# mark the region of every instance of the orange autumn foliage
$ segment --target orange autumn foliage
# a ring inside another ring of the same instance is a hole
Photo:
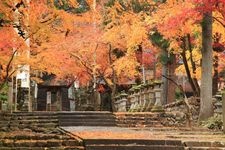
[[[4,0],[8,5],[1,7],[0,12],[4,12],[7,16],[3,17],[11,21],[8,25],[13,34],[7,32],[6,40],[3,40],[0,44],[5,50],[7,47],[7,53],[4,53],[4,57],[7,56],[5,60],[6,64],[13,51],[12,50],[15,46],[15,41],[9,41],[16,38],[20,41],[22,46],[20,51],[13,61],[14,68],[21,64],[28,64],[31,68],[31,73],[44,72],[55,74],[60,78],[71,75],[80,80],[84,84],[92,80],[94,74],[98,77],[104,77],[110,84],[112,80],[113,69],[115,69],[118,82],[134,79],[138,74],[137,67],[140,65],[135,56],[135,52],[140,45],[146,48],[150,48],[151,46],[148,40],[148,28],[144,21],[145,14],[141,13],[127,12],[123,10],[119,3],[117,3],[112,7],[105,10],[104,5],[105,1],[98,1],[88,0],[87,3],[90,7],[89,11],[78,14],[75,14],[55,7],[53,1],[39,0],[33,1],[19,0],[15,3],[5,0]],[[14,16],[14,8],[20,13],[19,18],[19,25],[22,31],[26,33],[23,38],[13,30]],[[111,58],[109,58],[109,45],[114,49],[118,48],[125,53],[125,57],[117,58],[113,53]],[[79,4],[75,1],[72,0],[67,3],[73,7],[78,7]],[[145,58],[148,57],[151,59],[145,59],[146,65],[152,63],[151,58],[154,55],[146,55]],[[105,18],[112,20],[105,27],[102,23]],[[6,34],[6,28],[5,26],[0,29],[2,34]],[[123,13],[121,14],[115,11],[119,8]],[[26,42],[28,38],[30,42],[28,46]],[[20,4],[18,8],[13,5]],[[58,1],[61,6],[63,1]],[[6,45],[11,45],[9,49]],[[27,57],[27,52],[29,52],[29,57]],[[2,2],[0,6],[4,6]]]

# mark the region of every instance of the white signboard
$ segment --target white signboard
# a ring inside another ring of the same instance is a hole
[[[30,68],[29,65],[25,65],[23,66],[17,66],[20,68],[17,73],[16,77],[17,79],[21,79],[21,87],[25,88],[29,88],[30,86],[30,77],[29,72]]]
[[[51,104],[51,92],[49,90],[47,93],[47,104]]]

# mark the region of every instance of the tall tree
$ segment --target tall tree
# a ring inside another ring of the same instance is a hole
[[[172,45],[174,51],[182,45],[180,40],[188,35],[192,37],[198,33],[202,33],[201,40],[202,38],[202,45],[198,44],[198,48],[202,49],[201,52],[202,58],[201,89],[201,103],[200,120],[206,119],[212,115],[212,11],[220,11],[221,14],[225,12],[221,11],[224,7],[224,1],[206,1],[208,0],[200,1],[177,1],[169,0],[160,5],[158,10],[153,17],[159,21],[157,24],[157,28],[162,35],[170,41],[170,45]],[[189,49],[192,47],[187,45],[189,44],[185,44],[185,48],[189,47]],[[202,24],[202,31],[200,31],[200,23]],[[192,65],[192,69],[196,69],[195,66]],[[194,86],[196,82],[193,82],[193,88]],[[159,22],[163,17],[163,21]],[[187,65],[186,69],[188,67],[188,63]],[[185,56],[186,54],[182,55]]]
[[[200,110],[199,121],[204,120],[212,116],[213,114],[212,94],[212,70],[213,65],[212,52],[213,52],[212,47],[212,12],[210,11],[208,11],[203,14],[202,31],[202,70],[201,89],[201,105]]]

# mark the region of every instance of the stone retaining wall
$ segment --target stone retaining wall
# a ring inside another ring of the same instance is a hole
[[[165,112],[164,117],[162,123],[165,126],[185,126],[188,120],[187,119],[187,114],[188,112],[187,107],[184,101],[184,100],[180,101],[179,101],[165,105],[164,107],[166,114]],[[188,98],[188,102],[191,107],[191,114],[192,114],[191,118],[192,118],[194,122],[198,120],[198,118],[200,107],[200,102],[199,98],[190,97],[192,98]]]

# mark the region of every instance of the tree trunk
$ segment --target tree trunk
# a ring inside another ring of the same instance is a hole
[[[214,66],[213,64],[214,69],[213,82],[213,90],[212,88],[213,92],[213,95],[217,95],[216,94],[218,90],[218,81],[219,77],[218,68],[218,63],[219,59],[217,55],[214,57],[215,62],[214,60]]]
[[[171,59],[171,62],[168,66],[168,77],[173,80],[176,81],[175,71],[176,67],[176,58],[174,54],[170,54],[171,56],[170,55]],[[169,80],[168,83],[168,90],[167,99],[167,103],[171,103],[175,101],[175,93],[176,85]]]
[[[188,65],[188,61],[186,57],[186,45],[184,40],[184,42],[183,45],[184,43],[183,52],[181,54],[183,61],[185,69],[188,79],[189,82],[191,86],[193,92],[195,96],[197,95],[196,91],[197,91],[191,76],[191,73]]]
[[[162,84],[163,82],[162,87],[162,104],[167,104],[168,89],[168,79],[164,78],[165,77],[162,77]],[[166,77],[168,76],[168,69],[167,62],[163,62],[162,72],[162,76],[167,76]],[[168,53],[166,49],[162,49],[162,55],[167,57],[168,55]]]
[[[202,63],[201,82],[201,92],[200,96],[201,104],[200,108],[199,121],[202,121],[207,119],[213,115],[212,95],[212,68],[213,64],[212,53],[212,13],[210,12],[206,12],[203,17],[202,28]]]
[[[198,81],[196,77],[196,67],[195,63],[193,59],[192,49],[191,40],[190,34],[187,35],[187,39],[190,55],[190,59],[192,68],[193,78],[192,78],[196,91],[196,96],[198,96],[199,98],[200,94],[200,87],[198,83]]]

